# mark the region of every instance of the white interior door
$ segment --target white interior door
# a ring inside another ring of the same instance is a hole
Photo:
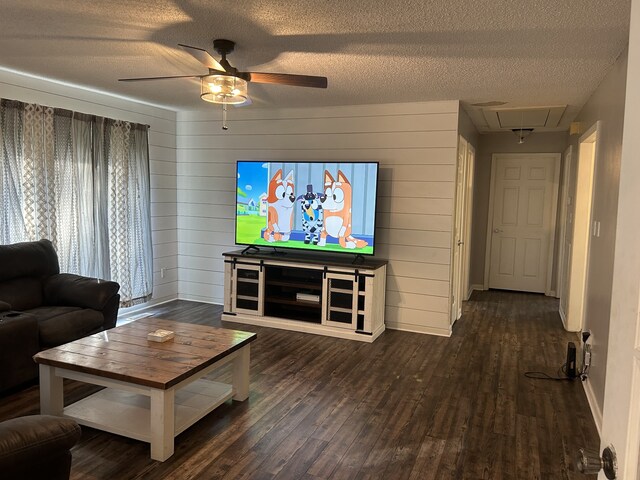
[[[452,296],[451,303],[451,324],[453,324],[461,315],[463,297],[465,296],[463,285],[464,271],[463,267],[465,232],[466,181],[467,167],[467,150],[468,144],[462,136],[459,136],[457,169],[456,184],[455,209],[454,231],[453,242]]]
[[[495,154],[492,163],[492,183],[487,247],[489,252],[488,271],[488,287],[492,288],[543,293],[549,294],[557,202],[560,154]]]
[[[471,265],[470,261],[471,241],[471,220],[473,217],[473,200],[474,182],[473,182],[475,163],[475,150],[471,144],[467,144],[467,154],[465,184],[465,209],[464,217],[465,221],[464,230],[464,237],[462,261],[462,288],[463,300],[468,300],[472,292],[470,288],[470,269]]]
[[[640,151],[640,109],[630,107],[640,105],[640,90],[637,86],[640,82],[640,1],[633,0],[631,10],[631,29],[629,45],[626,97],[619,193],[611,308],[602,430],[601,436],[602,448],[612,444],[617,453],[618,467],[617,479],[634,480],[640,478],[640,298],[640,251],[638,247],[640,235],[640,216],[638,209],[640,202],[640,189],[637,182],[640,177],[640,163],[637,156]],[[601,471],[599,479],[604,480],[606,476]]]
[[[573,199],[570,193],[572,181],[572,149],[570,146],[565,153],[562,184],[562,192],[560,205],[559,224],[561,228],[560,237],[560,250],[558,258],[557,294],[560,299],[559,306],[559,311],[562,319],[566,326],[566,316],[568,304],[568,298],[569,268],[571,260],[573,225]]]

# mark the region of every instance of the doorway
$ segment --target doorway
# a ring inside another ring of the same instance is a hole
[[[459,135],[455,203],[455,217],[452,253],[452,281],[450,321],[452,325],[462,314],[462,302],[468,299],[470,292],[469,280],[471,228],[473,189],[473,171],[475,159],[475,150],[463,137]]]
[[[553,262],[560,162],[560,154],[552,153],[536,153],[532,154],[493,154],[485,264],[485,289],[489,288],[551,294],[551,278]]]
[[[569,255],[568,281],[565,316],[565,328],[570,331],[581,331],[584,322],[585,296],[586,291],[590,240],[592,235],[599,236],[599,224],[595,221],[592,226],[593,184],[595,174],[595,161],[598,139],[598,122],[580,137],[579,142],[578,159],[572,243],[570,251],[565,253]]]

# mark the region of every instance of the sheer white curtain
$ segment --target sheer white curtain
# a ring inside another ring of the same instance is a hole
[[[4,244],[48,238],[53,242],[57,250],[62,271],[117,281],[121,286],[120,293],[123,307],[149,300],[153,288],[151,232],[150,223],[150,194],[147,126],[8,100],[0,100],[0,242]]]

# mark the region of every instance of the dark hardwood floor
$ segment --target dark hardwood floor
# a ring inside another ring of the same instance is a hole
[[[580,382],[535,380],[524,377],[524,371],[539,370],[555,375],[566,354],[566,342],[576,338],[564,331],[557,313],[557,301],[540,295],[492,291],[474,293],[450,339],[388,330],[372,344],[272,329],[225,323],[226,327],[258,332],[251,353],[251,395],[245,403],[228,402],[177,437],[175,454],[165,463],[151,461],[147,444],[84,427],[81,440],[73,449],[72,479],[316,479],[320,478],[423,479],[586,479],[576,471],[572,457],[581,446],[598,450],[599,438]],[[178,300],[155,308],[154,315],[181,321],[220,326],[221,307]],[[34,386],[0,399],[0,419],[38,412],[38,388]],[[75,400],[95,388],[69,381],[66,385],[67,401]]]

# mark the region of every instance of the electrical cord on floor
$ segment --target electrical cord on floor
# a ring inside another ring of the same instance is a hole
[[[573,381],[579,378],[581,378],[582,372],[579,373],[573,378],[566,376],[566,362],[558,370],[555,377],[551,376],[544,372],[530,371],[524,373],[525,377],[533,379],[543,380],[564,381]],[[564,378],[560,375],[561,372],[565,374]]]

